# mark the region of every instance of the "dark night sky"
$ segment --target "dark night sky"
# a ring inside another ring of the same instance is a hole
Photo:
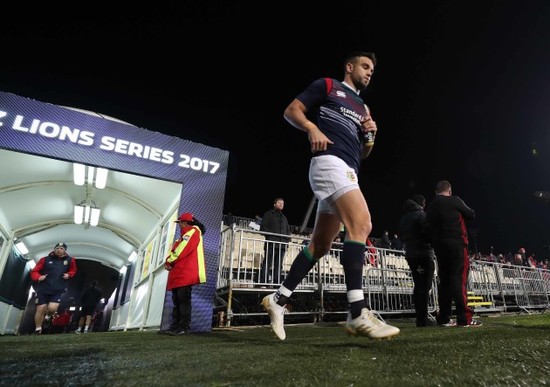
[[[71,106],[106,114],[139,126],[230,151],[230,161],[224,211],[250,217],[269,209],[275,196],[285,197],[285,212],[291,224],[301,225],[312,196],[307,179],[309,148],[306,134],[291,127],[282,117],[285,106],[315,78],[327,76],[342,79],[342,58],[347,52],[358,49],[375,51],[379,60],[372,83],[363,95],[379,127],[375,149],[363,165],[359,180],[373,214],[373,236],[380,236],[385,228],[394,233],[404,200],[417,192],[431,200],[436,180],[450,179],[454,192],[476,211],[477,219],[472,226],[480,252],[509,252],[522,247],[544,259],[550,255],[542,246],[550,244],[550,203],[534,198],[534,190],[549,190],[550,4],[547,0],[495,1],[442,1],[406,3],[386,1],[338,1],[338,5],[307,7],[291,2],[257,3],[258,9],[233,2],[223,5],[217,1],[159,9],[98,7],[77,11],[48,6],[12,12],[2,18],[0,70],[0,90],[54,104]]]

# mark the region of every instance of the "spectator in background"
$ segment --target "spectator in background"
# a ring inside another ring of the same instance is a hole
[[[273,284],[282,282],[282,265],[284,256],[287,248],[287,244],[291,239],[285,235],[291,235],[290,227],[287,218],[283,213],[284,205],[284,198],[278,197],[273,200],[273,208],[264,213],[259,230],[280,235],[265,235],[266,241],[264,245],[264,258],[260,267],[259,278],[258,282],[265,283],[269,282],[270,278],[270,274],[272,274],[271,280]]]
[[[341,236],[339,233],[334,239],[332,244],[331,249],[336,249],[341,250],[343,247],[343,241]]]
[[[537,261],[535,257],[535,253],[531,254],[527,257],[527,261],[529,265],[529,267],[534,268],[538,267],[537,266]]]
[[[234,217],[230,211],[229,213],[224,216],[224,224],[229,227],[231,227],[235,222]]]
[[[395,250],[402,250],[404,249],[403,244],[401,240],[397,234],[394,234],[391,240],[391,248]]]
[[[492,245],[490,248],[490,252],[489,256],[487,260],[490,262],[498,262],[498,260],[494,253],[494,250]]]
[[[365,248],[366,258],[364,264],[365,265],[369,265],[373,267],[378,267],[379,256],[378,255],[378,250],[376,249],[374,244],[372,243],[370,238],[367,238],[366,243],[366,250]]]
[[[415,306],[416,322],[416,327],[424,327],[428,325],[429,317],[428,313],[429,295],[432,285],[435,267],[434,261],[435,257],[434,251],[430,243],[430,237],[426,222],[426,218],[424,210],[426,203],[425,197],[418,194],[406,200],[403,207],[404,213],[400,220],[398,225],[399,233],[406,247],[405,253],[405,257],[410,268],[414,284],[413,293],[413,301]]]
[[[391,241],[389,235],[389,233],[386,229],[380,239],[380,247],[383,248],[387,249],[391,248]]]
[[[517,254],[519,254],[521,258],[521,264],[518,265],[525,266],[529,266],[528,262],[525,247],[524,249],[523,247],[518,250]]]
[[[427,208],[426,217],[432,234],[431,238],[438,264],[439,292],[439,313],[436,321],[442,326],[450,326],[477,327],[483,324],[473,318],[472,310],[467,305],[467,282],[470,265],[468,250],[469,243],[466,227],[466,222],[475,219],[475,212],[465,204],[463,200],[457,196],[453,196],[451,184],[444,179],[436,184],[436,195]],[[457,321],[451,320],[452,304],[454,300],[456,311]]]
[[[49,320],[57,310],[61,301],[62,295],[66,292],[67,286],[66,281],[74,277],[77,271],[76,259],[68,255],[66,251],[67,245],[62,242],[58,242],[55,246],[53,251],[49,253],[47,257],[42,257],[31,271],[30,276],[33,283],[33,287],[37,294],[36,300],[35,325],[35,330],[34,334],[42,334],[42,325],[47,315]]]
[[[506,262],[508,262],[510,264],[514,264],[514,259],[515,259],[511,252],[508,252],[505,257]]]
[[[82,294],[80,298],[81,305],[80,316],[78,324],[78,328],[76,329],[75,333],[79,334],[82,333],[88,333],[91,325],[92,316],[94,315],[97,305],[100,301],[102,297],[102,292],[97,286],[97,280],[92,280],[90,287],[85,290]]]
[[[516,253],[514,257],[513,265],[519,266],[523,266],[523,259],[521,254],[520,253]]]

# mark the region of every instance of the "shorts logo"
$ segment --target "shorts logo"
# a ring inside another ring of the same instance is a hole
[[[355,171],[347,171],[346,173],[346,177],[352,182],[357,182],[357,178],[355,173],[353,172]]]

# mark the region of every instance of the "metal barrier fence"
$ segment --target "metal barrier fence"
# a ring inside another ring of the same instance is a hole
[[[509,311],[518,309],[528,312],[531,310],[540,310],[550,308],[550,271],[536,268],[509,265],[480,261],[474,261],[471,265],[468,288],[477,295],[483,297],[486,302],[491,302],[493,306],[487,309],[502,311]]]
[[[229,326],[234,318],[266,315],[259,306],[261,297],[279,287],[286,276],[296,255],[307,243],[308,237],[292,234],[290,242],[274,242],[265,238],[278,235],[232,225],[222,230],[217,294],[219,303],[218,312],[223,316],[218,323],[222,326]],[[542,310],[550,308],[550,270],[505,265],[482,261],[471,261],[468,286],[471,296],[469,304],[477,312],[500,312]],[[370,308],[381,314],[414,314],[413,291],[413,280],[403,252],[389,249],[367,247],[363,275],[363,285]],[[340,262],[341,244],[336,244],[308,274],[296,289],[293,296],[305,298],[303,302],[298,302],[289,314],[310,315],[314,321],[324,321],[328,316],[347,313],[346,287],[344,271]],[[437,304],[437,265],[429,301],[429,312],[435,312]],[[271,254],[275,263],[280,260],[281,271],[276,270],[277,264],[262,271],[265,254]],[[240,298],[248,300],[249,304],[239,301],[239,309],[235,302]]]

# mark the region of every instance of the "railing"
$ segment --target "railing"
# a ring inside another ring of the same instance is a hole
[[[233,311],[233,298],[237,293],[250,292],[269,292],[279,287],[286,276],[295,257],[308,241],[308,237],[292,234],[290,242],[277,242],[266,240],[266,236],[275,234],[235,226],[222,229],[222,241],[217,290],[218,298],[227,298],[224,325],[229,325],[238,312]],[[509,266],[483,261],[472,261],[468,283],[468,290],[473,291],[477,299],[481,298],[482,302],[474,303],[476,312],[504,312],[517,310],[526,311],[550,308],[550,270],[513,266]],[[414,313],[414,305],[412,296],[413,280],[403,251],[371,247],[366,248],[363,275],[363,288],[370,307],[381,314],[403,314]],[[296,289],[294,294],[315,293],[317,301],[314,306],[304,304],[302,308],[295,308],[292,313],[310,314],[315,315],[315,320],[323,320],[327,314],[347,313],[345,274],[340,261],[341,245],[336,244],[307,275]],[[274,267],[261,270],[265,254],[269,249],[275,254],[275,261],[281,260],[281,273]],[[429,301],[429,312],[435,311],[437,303],[437,265]],[[265,314],[261,309],[248,308],[240,314]],[[340,295],[340,301],[334,301]]]

